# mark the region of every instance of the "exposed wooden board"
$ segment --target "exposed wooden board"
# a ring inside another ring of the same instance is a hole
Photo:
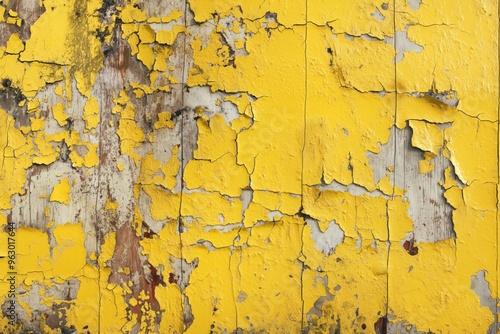
[[[416,241],[421,242],[433,242],[454,237],[453,225],[451,220],[452,208],[446,201],[443,195],[444,189],[438,184],[444,180],[444,172],[445,168],[450,167],[450,162],[441,153],[431,161],[435,164],[434,171],[425,174],[419,173],[418,161],[423,159],[423,152],[411,145],[412,130],[407,126],[403,130],[396,130],[396,140],[395,185],[406,191],[404,198],[410,202],[408,213],[414,224],[414,236]]]
[[[168,15],[173,9],[177,9],[184,13],[184,9],[186,1],[182,0],[170,0],[166,1],[160,0],[142,0],[138,2],[140,7],[146,11],[148,17],[162,17]],[[183,18],[179,19],[183,21]]]
[[[161,268],[154,268],[142,252],[139,242],[145,238],[153,238],[165,225],[166,221],[155,221],[151,216],[150,209],[151,199],[141,191],[138,200],[134,198],[133,192],[141,171],[140,166],[120,152],[120,143],[115,129],[120,118],[110,112],[114,104],[111,98],[132,82],[149,85],[148,71],[136,58],[130,55],[130,49],[127,43],[121,39],[119,32],[112,47],[111,59],[105,63],[99,101],[106,101],[106,107],[102,109],[101,127],[103,128],[103,139],[101,143],[102,156],[100,190],[101,212],[106,198],[119,201],[120,205],[115,212],[108,212],[104,215],[100,232],[103,236],[110,231],[116,231],[117,247],[110,263],[111,270],[110,283],[121,284],[132,283],[132,292],[123,298],[127,301],[132,297],[137,298],[143,292],[148,293],[150,306],[154,311],[160,311],[160,306],[154,296],[155,285],[167,283],[168,272],[163,272]],[[131,92],[127,93],[135,109],[135,121],[146,136],[153,133],[155,141],[143,143],[135,150],[142,158],[152,151],[154,159],[166,164],[172,157],[172,151],[176,145],[179,149],[178,157],[182,155],[181,139],[182,117],[174,119],[174,127],[154,130],[153,126],[160,112],[168,111],[173,115],[182,108],[183,101],[182,96],[183,84],[172,84],[170,92],[158,92],[138,98]],[[173,9],[179,7],[183,12],[184,2],[159,6],[145,2],[141,4],[147,11],[156,10],[152,15],[161,16],[166,15]],[[176,44],[169,63],[178,72],[182,73],[184,59],[182,44]],[[138,205],[144,224],[140,230],[135,230],[132,225],[134,209]],[[131,307],[132,313],[139,315],[139,322],[133,326],[133,332],[139,331],[140,321],[146,321],[140,307]],[[175,192],[181,192],[181,174],[179,170]],[[122,163],[125,168],[122,172],[117,172],[116,163]],[[168,317],[163,315],[154,320],[153,327],[157,326],[161,317]],[[109,126],[109,121],[114,121],[115,127]],[[122,203],[129,203],[121,208]],[[128,269],[131,274],[125,274]]]
[[[22,28],[28,30],[29,28],[40,16],[44,11],[44,9],[40,2],[34,1],[12,0],[14,1],[8,1],[6,8],[16,11],[23,20],[23,24],[26,26]]]
[[[408,213],[413,222],[413,233],[416,241],[431,242],[455,237],[451,217],[452,209],[443,196],[444,191],[439,183],[444,181],[444,170],[448,167],[452,167],[449,161],[441,153],[431,161],[435,165],[433,171],[423,174],[419,172],[418,160],[424,160],[423,151],[412,146],[411,141],[412,132],[410,128],[398,129],[393,126],[388,143],[382,146],[379,154],[367,153],[373,168],[375,183],[389,172],[391,177],[391,183],[405,191],[403,198],[410,203]],[[395,172],[390,172],[391,167]]]

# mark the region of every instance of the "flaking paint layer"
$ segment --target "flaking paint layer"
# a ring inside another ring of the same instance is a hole
[[[494,2],[469,0],[458,5],[451,1],[430,2],[397,0],[392,2],[356,1],[186,1],[7,1],[0,3],[0,197],[0,276],[1,332],[71,333],[497,333],[499,200],[498,65],[498,6]],[[9,305],[8,223],[16,225],[16,320],[10,324],[5,308]],[[416,215],[415,207],[441,215]]]

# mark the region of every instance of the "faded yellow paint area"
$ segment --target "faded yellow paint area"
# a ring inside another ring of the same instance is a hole
[[[10,292],[8,247],[9,229],[15,222],[17,314],[20,320],[12,326],[5,316],[0,321],[0,332],[159,333],[346,333],[397,332],[397,325],[413,332],[484,333],[497,324],[499,253],[498,12],[497,3],[469,0],[458,6],[450,0],[437,2],[401,1],[382,3],[371,1],[200,1],[157,3],[127,0],[119,6],[109,1],[44,0],[30,9],[5,1],[0,6],[0,21],[6,27],[0,48],[0,241],[0,304],[8,305]],[[427,221],[427,211],[440,213]]]

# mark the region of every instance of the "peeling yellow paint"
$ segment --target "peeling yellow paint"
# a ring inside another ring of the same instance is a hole
[[[155,185],[143,185],[142,190],[148,195],[151,200],[150,211],[152,218],[156,220],[160,220],[171,219],[177,217],[178,213],[178,208],[180,204],[180,196],[177,194],[172,194],[160,188]]]
[[[70,202],[70,198],[71,186],[69,180],[69,178],[63,178],[59,183],[55,185],[52,192],[50,196],[50,201],[53,201],[68,205]]]
[[[91,97],[86,103],[84,109],[83,114],[83,118],[86,124],[85,129],[86,132],[96,128],[98,126],[99,122],[99,108],[98,101],[94,98]]]
[[[118,128],[117,133],[120,137],[121,141],[121,151],[133,158],[137,165],[139,157],[134,149],[139,146],[145,139],[145,135],[136,124],[134,118],[134,113],[135,109],[124,91],[121,91],[119,97],[115,101],[116,104],[112,112],[120,114],[121,118]]]
[[[118,207],[119,203],[117,202],[112,201],[109,199],[107,199],[105,207],[105,210],[111,210],[115,211]]]
[[[5,1],[0,7],[0,19],[7,28],[0,50],[0,147],[4,155],[0,162],[0,237],[9,240],[9,223],[16,222],[16,287],[19,322],[12,326],[4,316],[0,331],[58,333],[66,331],[101,333],[220,333],[231,332],[314,333],[395,332],[400,325],[413,332],[476,333],[495,327],[498,292],[498,88],[498,15],[496,3],[469,0],[459,6],[451,2],[398,1],[389,3],[312,1],[191,1],[159,5],[135,0],[126,1],[119,7],[106,1],[45,0],[28,10]],[[0,242],[0,302],[7,306],[9,287],[5,241]],[[420,217],[425,212],[439,211],[432,222]],[[483,272],[485,282],[475,282]]]
[[[411,120],[410,119],[409,124],[413,131],[412,140],[412,145],[421,149],[421,150],[430,152],[435,155],[439,154],[439,150],[442,148],[444,141],[444,136],[442,131],[434,124],[421,121]]]
[[[154,125],[154,129],[159,130],[157,129],[168,128],[173,128],[174,124],[172,120],[171,119],[171,113],[169,112],[160,112],[158,115],[158,120]]]
[[[429,152],[424,152],[424,159],[419,161],[418,164],[419,168],[419,172],[423,174],[428,173],[434,170],[434,165],[435,164],[431,163],[432,158],[434,158],[437,156],[433,153]]]
[[[20,38],[18,34],[14,33],[13,33],[7,42],[5,51],[6,53],[15,54],[19,54],[20,52],[24,50],[24,44],[23,42]]]
[[[24,136],[21,132],[14,127],[14,119],[3,110],[0,110],[0,123],[6,131],[2,131],[0,137],[0,145],[3,149],[4,154],[0,162],[0,178],[2,185],[0,192],[0,209],[6,210],[11,209],[10,199],[13,194],[22,193],[22,189],[25,181],[25,170],[32,165],[29,152],[32,150],[32,145]]]
[[[68,123],[69,115],[66,114],[64,110],[65,110],[64,105],[62,102],[58,102],[57,104],[52,107],[53,116],[60,126],[64,126]]]
[[[240,196],[242,191],[249,183],[249,177],[246,169],[242,166],[237,165],[236,158],[228,153],[214,161],[193,160],[189,162],[185,169],[186,188],[191,189],[201,188],[210,191],[217,191],[224,195],[235,197]]]

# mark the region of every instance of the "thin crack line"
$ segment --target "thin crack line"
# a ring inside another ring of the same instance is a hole
[[[498,297],[499,289],[499,208],[500,210],[499,203],[500,196],[499,198],[500,169],[497,172],[497,185],[496,189],[497,201],[496,228],[496,248],[497,252],[496,257],[497,258],[496,265],[496,294],[497,302],[495,303],[496,321],[496,332],[500,331],[499,330],[498,314],[499,310],[498,302],[499,296]],[[500,103],[500,89],[497,92],[497,144],[497,167],[500,162]],[[500,34],[498,33],[500,30],[500,20],[498,24],[497,36],[498,48],[497,57],[498,65],[497,70],[500,69]],[[500,18],[500,6],[497,1],[497,13]],[[500,71],[498,77],[498,84],[500,88]]]
[[[182,217],[181,219],[182,211],[182,204],[184,189],[183,179],[184,167],[184,123],[185,113],[181,113],[181,132],[180,145],[181,149],[180,178],[180,199],[178,217],[178,223],[177,227],[179,236],[180,266],[181,270],[180,277],[180,281],[184,283],[184,259],[183,254],[182,231]],[[181,95],[182,105],[184,108],[185,102],[184,86],[186,85],[185,69],[186,71],[186,32],[183,35],[183,55],[181,89]],[[180,292],[181,314],[181,321],[183,325],[183,334],[187,329],[184,319],[184,314],[185,310],[184,306],[185,296],[182,288]],[[187,18],[188,4],[186,0],[184,2],[184,11],[183,22],[186,29],[187,29]]]
[[[395,125],[397,122],[398,98],[397,77],[397,63],[395,60],[394,64],[394,90],[395,94],[394,99],[394,123],[395,123],[393,127],[394,131],[394,157],[393,155],[394,177],[391,197],[389,200],[394,200],[395,189],[396,181],[396,169],[397,147],[397,129]],[[389,273],[390,267],[391,242],[390,227],[390,220],[389,209],[387,212],[387,233],[388,239],[387,262],[386,267],[387,265],[386,302],[386,323],[388,323],[389,309],[390,281]],[[393,17],[394,55],[395,59],[397,55],[397,45],[396,22],[396,0],[393,0]],[[386,329],[387,327],[381,326]],[[387,205],[387,209],[389,208]]]
[[[306,0],[305,3],[305,10],[306,20],[305,29],[304,52],[304,104],[303,125],[304,129],[303,136],[303,143],[301,159],[301,182],[300,186],[301,202],[301,208],[303,211],[304,195],[304,169],[305,153],[307,134],[307,111],[308,89],[308,63],[307,50],[308,28],[308,1]],[[300,281],[301,310],[301,328],[303,332],[305,326],[304,311],[305,306],[304,297],[303,275],[304,273],[305,264],[302,264],[301,270]],[[305,226],[303,226],[301,236],[301,254],[303,257],[304,235],[304,230]]]

